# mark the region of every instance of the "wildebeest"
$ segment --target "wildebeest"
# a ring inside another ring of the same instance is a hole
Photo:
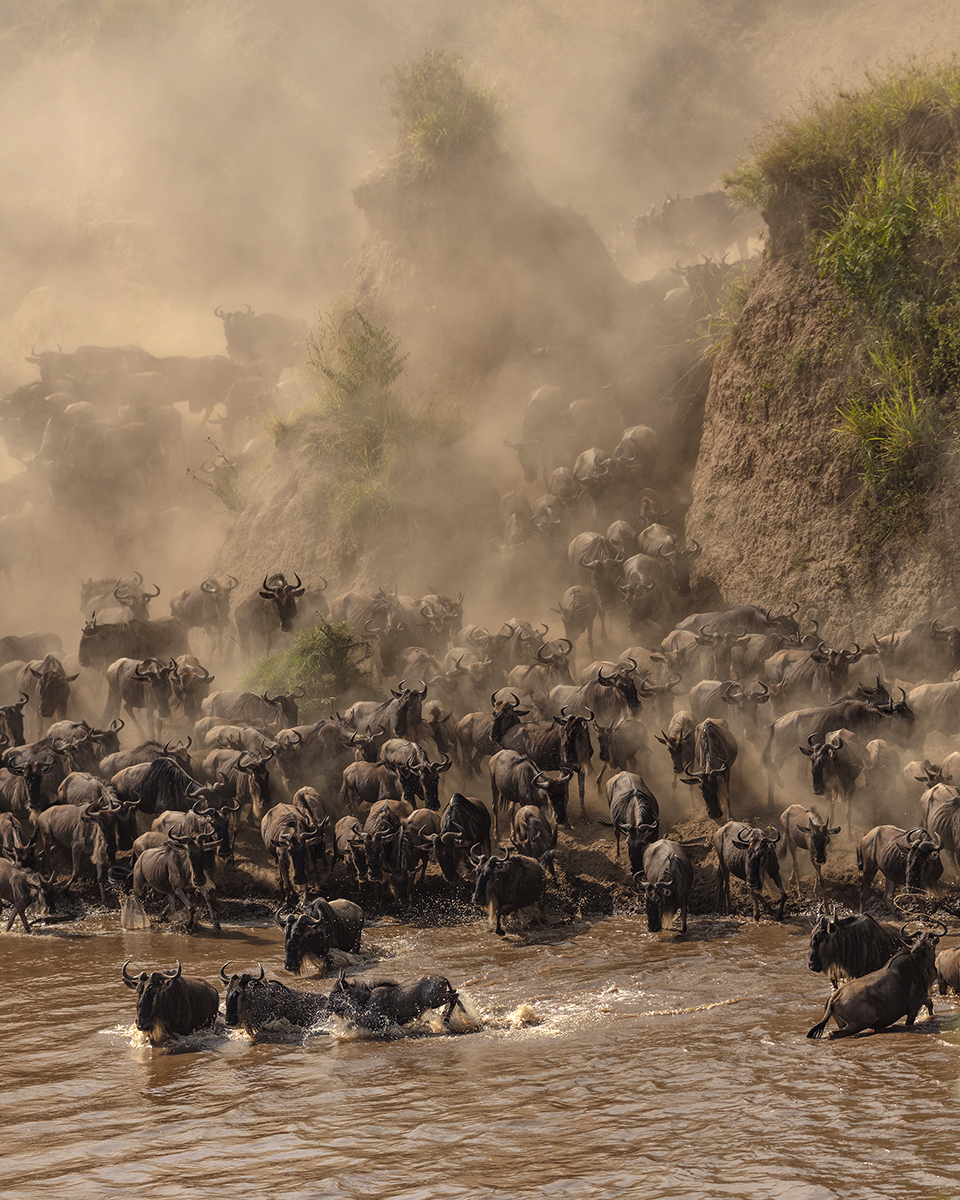
[[[848,834],[852,834],[853,797],[857,780],[863,772],[863,750],[856,736],[846,729],[839,729],[827,733],[823,741],[818,744],[808,738],[808,747],[800,746],[799,751],[810,759],[814,795],[828,795],[830,807],[828,821],[833,819],[834,805],[846,798],[847,810]]]
[[[553,780],[529,757],[513,750],[501,750],[490,759],[489,766],[490,782],[496,832],[499,837],[499,820],[502,813],[524,805],[550,805],[559,824],[567,824],[567,786],[573,772],[561,770],[559,779]]]
[[[0,741],[14,747],[23,745],[25,741],[24,721],[23,710],[30,699],[21,692],[21,698],[17,703],[6,705],[0,705]]]
[[[124,623],[99,624],[95,615],[84,625],[79,646],[80,667],[90,667],[105,671],[110,664],[120,658],[171,660],[189,652],[187,632],[183,625],[173,617],[147,621],[134,620]]]
[[[119,717],[121,702],[142,736],[158,737],[163,720],[170,718],[170,702],[173,687],[171,677],[176,670],[176,663],[171,659],[166,666],[156,659],[119,658],[108,667],[106,675],[109,689],[107,702],[100,724]],[[148,734],[141,725],[137,713],[141,709],[146,711]]]
[[[270,654],[274,635],[278,632],[292,633],[292,623],[297,611],[297,597],[302,596],[305,590],[298,574],[295,585],[288,583],[283,575],[278,573],[265,578],[260,589],[241,600],[235,610],[235,619],[241,650],[245,656],[254,651]]]
[[[317,897],[303,914],[297,915],[292,913],[284,915],[279,909],[275,915],[276,922],[284,931],[284,970],[300,975],[305,964],[313,964],[323,969],[329,966],[329,957],[331,949],[359,954],[364,916],[363,910],[359,905],[344,899],[328,901]]]
[[[362,1028],[382,1033],[391,1025],[407,1025],[422,1015],[426,1010],[444,1007],[443,1024],[448,1027],[453,1010],[458,1007],[465,1012],[457,991],[446,977],[425,976],[412,983],[404,984],[386,980],[362,981],[348,981],[342,971],[329,996],[329,1011]]]
[[[956,993],[960,993],[960,947],[940,951],[936,956],[935,964],[938,988],[938,992],[943,996],[951,990]]]
[[[47,860],[56,849],[64,850],[70,857],[73,868],[65,886],[71,885],[79,873],[83,860],[88,857],[96,871],[102,904],[107,904],[104,878],[106,865],[114,861],[117,850],[117,819],[121,805],[96,803],[83,805],[57,804],[45,809],[37,819],[38,852]]]
[[[673,784],[675,788],[676,777],[684,773],[688,765],[692,764],[695,754],[695,742],[694,738],[695,726],[692,713],[687,710],[682,710],[675,713],[666,730],[662,730],[656,740],[666,747],[670,755],[674,777]]]
[[[311,877],[324,857],[324,828],[305,818],[302,812],[292,805],[280,804],[267,811],[261,820],[261,837],[265,848],[276,864],[281,898],[285,901],[296,901],[296,885],[303,885],[305,899]]]
[[[245,973],[226,976],[227,961],[220,969],[219,976],[225,986],[224,1021],[229,1028],[239,1027],[255,1041],[261,1040],[269,1027],[278,1024],[306,1028],[315,1024],[327,1013],[328,1003],[326,995],[294,991],[278,980],[264,981],[264,968],[260,965],[259,974]]]
[[[938,783],[924,791],[920,800],[921,820],[924,827],[930,835],[939,840],[942,852],[950,855],[956,870],[960,864],[960,791],[945,783]]]
[[[470,850],[479,845],[482,855],[489,856],[491,848],[490,840],[491,822],[490,812],[480,800],[455,792],[442,814],[439,833],[432,839],[437,862],[445,878],[450,882],[458,882],[460,878],[459,867],[469,860]]]
[[[230,358],[240,363],[250,363],[262,360],[271,360],[285,367],[293,367],[305,356],[305,331],[302,323],[273,313],[256,313],[246,304],[246,310],[224,311],[219,305],[213,313],[223,321],[227,352]]]
[[[50,881],[42,878],[34,870],[27,870],[0,856],[0,905],[7,903],[11,905],[13,910],[5,928],[9,933],[18,915],[25,933],[30,933],[31,929],[26,916],[27,909],[37,902],[44,902],[46,891]]]
[[[767,883],[779,889],[780,897],[774,919],[781,921],[786,900],[786,892],[782,885],[775,847],[783,835],[779,832],[771,838],[762,830],[741,822],[729,821],[715,832],[713,842],[718,858],[718,866],[716,904],[725,912],[729,911],[729,878],[731,873],[745,882],[751,894],[754,920],[759,921],[761,903],[770,913],[775,912],[763,894]]]
[[[925,930],[912,936],[909,945],[897,951],[883,967],[857,979],[849,980],[839,985],[827,1000],[823,1020],[809,1030],[807,1038],[821,1038],[831,1015],[839,1027],[828,1035],[831,1039],[856,1035],[868,1029],[884,1030],[905,1015],[907,1027],[913,1025],[919,1012],[924,1007],[932,1017],[933,1008],[929,993],[935,977],[935,949],[940,937],[948,931],[941,922],[934,922],[940,930],[940,935]],[[900,937],[907,941],[906,930],[912,922],[901,926]]]
[[[780,821],[784,834],[784,851],[789,850],[793,864],[794,881],[797,888],[798,898],[802,896],[796,850],[802,849],[807,851],[816,877],[815,891],[818,896],[823,897],[823,884],[821,868],[826,861],[826,848],[831,836],[840,833],[840,827],[830,828],[817,811],[796,804],[790,806],[781,813]]]
[[[785,715],[771,725],[761,760],[768,774],[768,803],[773,804],[780,769],[784,762],[793,760],[798,746],[822,743],[829,731],[847,729],[862,742],[881,737],[896,744],[903,744],[913,733],[914,713],[906,698],[896,701],[880,686],[869,700],[850,698],[823,707],[802,709]]]
[[[871,891],[872,881],[879,870],[886,879],[884,895],[887,903],[891,905],[897,886],[905,886],[911,891],[933,891],[943,871],[940,853],[940,839],[919,827],[907,830],[891,825],[881,825],[870,830],[860,841],[857,852],[857,861],[861,874],[860,911]]]
[[[632,226],[637,252],[643,256],[658,255],[673,261],[679,255],[681,261],[702,255],[719,258],[735,243],[741,260],[747,259],[749,236],[758,222],[757,214],[734,205],[724,192],[718,190],[687,197],[666,197],[658,212],[656,204],[648,213],[636,214],[632,217]]]
[[[568,714],[564,706],[560,716],[551,721],[508,726],[507,717],[500,712],[496,716],[491,731],[493,740],[503,747],[528,757],[541,770],[571,771],[577,774],[582,818],[586,820],[584,797],[584,777],[593,753],[587,722],[594,720],[592,713],[586,718]],[[558,818],[565,824],[565,816]]]
[[[666,839],[660,839],[647,846],[643,856],[642,872],[636,872],[635,877],[644,897],[649,933],[661,932],[664,917],[672,917],[679,911],[681,920],[681,932],[687,932],[687,909],[693,882],[693,869],[685,850],[679,843]]]
[[[299,722],[299,710],[297,701],[305,696],[305,689],[301,687],[294,692],[283,692],[271,697],[266,693],[260,694],[249,692],[240,693],[225,691],[213,692],[202,701],[201,710],[205,716],[215,716],[223,719],[225,723],[249,724],[259,720],[270,722],[279,722],[284,728],[294,728]]]
[[[647,847],[659,838],[659,806],[656,798],[640,776],[623,771],[612,777],[606,785],[611,821],[615,830],[616,846],[616,858],[619,862],[621,834],[626,837],[631,874],[635,876],[643,873],[644,854]]]
[[[187,911],[187,929],[193,929],[195,906],[192,893],[199,890],[207,907],[213,930],[219,933],[220,925],[217,915],[212,883],[207,880],[204,867],[204,854],[207,849],[215,847],[218,839],[215,834],[184,835],[168,833],[168,845],[145,850],[137,857],[133,870],[133,894],[141,903],[146,892],[151,889],[168,900],[168,919],[174,921],[178,899]]]
[[[873,640],[884,668],[891,676],[915,683],[944,680],[960,667],[960,631],[955,627],[944,627],[936,618],[921,623],[907,630],[896,631],[879,638],[874,633]]]
[[[152,1045],[161,1045],[173,1036],[183,1036],[213,1026],[219,1011],[219,995],[215,986],[200,977],[183,977],[180,961],[173,972],[141,972],[137,977],[127,974],[128,960],[122,966],[122,979],[127,987],[137,992],[137,1006],[136,1027],[147,1034]]]
[[[535,859],[552,874],[556,874],[554,864],[558,832],[556,819],[551,808],[547,806],[526,805],[517,809],[513,815],[511,834],[511,843],[519,854]]]
[[[594,588],[581,585],[574,585],[566,590],[561,596],[559,609],[553,610],[559,613],[564,621],[564,636],[574,644],[585,631],[587,637],[588,651],[592,657],[594,651],[594,624],[598,617],[600,621],[601,638],[605,636],[605,626],[603,613],[598,592]]]
[[[693,786],[699,786],[706,806],[708,816],[715,820],[721,819],[725,808],[728,821],[731,817],[730,802],[730,771],[738,756],[738,743],[725,721],[708,718],[699,724],[694,731],[695,763],[699,770],[692,770],[692,764],[688,764],[685,777],[681,777],[681,782]]]
[[[229,628],[230,606],[233,589],[238,586],[238,580],[231,576],[227,576],[227,583],[221,584],[216,578],[207,577],[198,586],[181,589],[171,600],[171,613],[186,629],[203,628],[207,634],[211,645],[218,653],[222,653],[224,632]]]
[[[37,737],[42,739],[48,720],[65,720],[70,697],[70,684],[79,678],[79,673],[68,677],[61,661],[51,653],[42,660],[34,660],[26,663],[17,676],[17,686],[19,693],[33,702],[36,711]]]
[[[512,848],[507,848],[502,857],[492,855],[488,857],[472,856],[477,869],[477,876],[472,903],[487,909],[488,920],[496,922],[495,933],[503,937],[502,918],[532,905],[542,905],[546,879],[543,867],[534,859],[515,854]]]
[[[201,796],[212,796],[212,789],[202,787],[171,757],[161,755],[151,761],[123,768],[114,775],[112,784],[121,800],[137,800],[140,811],[154,814],[170,809],[174,809],[186,812]]]
[[[826,911],[821,907],[816,924],[811,932],[808,964],[810,971],[827,974],[835,988],[843,979],[859,978],[882,967],[904,944],[895,927],[879,923],[872,917],[862,914],[839,917],[832,911]]]

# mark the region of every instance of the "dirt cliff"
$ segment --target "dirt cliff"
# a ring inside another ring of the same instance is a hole
[[[838,632],[849,622],[877,621],[886,628],[953,612],[959,605],[960,571],[955,552],[955,512],[960,495],[955,460],[945,444],[936,468],[937,476],[910,528],[896,528],[864,491],[855,466],[837,438],[838,406],[845,401],[862,356],[861,331],[831,283],[818,277],[803,250],[778,255],[775,249],[787,236],[773,224],[768,252],[716,362],[711,381],[686,531],[704,546],[698,577],[699,604],[751,602],[776,606],[794,600],[812,608]]]

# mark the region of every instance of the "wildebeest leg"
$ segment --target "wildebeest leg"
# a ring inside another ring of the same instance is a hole
[[[148,736],[145,732],[143,726],[141,725],[136,712],[128,703],[124,703],[124,708],[136,726],[142,738],[146,741]]]
[[[96,863],[97,879],[101,897],[101,903],[106,907],[108,903],[106,893],[104,878],[104,863]]]
[[[586,815],[584,794],[585,790],[585,772],[582,765],[579,765],[577,770],[579,797],[581,808],[581,815],[585,823],[587,819]]]
[[[729,876],[724,864],[721,862],[718,867],[717,875],[715,904],[718,909],[725,913],[729,911]]]
[[[214,932],[220,933],[221,928],[217,914],[214,890],[212,886],[208,885],[201,890],[210,918]]]
[[[17,916],[19,915],[21,922],[26,933],[31,933],[31,929],[26,917],[25,907],[14,905],[14,909],[6,926],[6,932],[10,932]]]
[[[687,932],[687,912],[688,906],[687,901],[685,898],[680,906],[681,930],[682,934]]]
[[[802,899],[802,889],[801,889],[796,848],[791,840],[789,847],[793,865],[793,879],[796,884],[798,899]]]
[[[821,864],[814,862],[813,865],[816,877],[815,889],[815,893],[818,898],[823,900],[825,895],[823,882]]]
[[[596,787],[598,795],[601,793],[603,778],[607,770],[609,764],[601,760],[599,767],[596,772]]]

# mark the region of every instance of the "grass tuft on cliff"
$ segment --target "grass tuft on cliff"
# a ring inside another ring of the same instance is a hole
[[[807,232],[805,251],[816,270],[846,299],[851,328],[866,347],[859,377],[852,381],[847,399],[839,407],[838,439],[857,458],[867,493],[903,508],[916,504],[934,477],[933,468],[960,392],[960,67],[953,63],[928,67],[915,64],[887,77],[868,75],[862,88],[815,96],[806,113],[775,123],[759,138],[753,160],[738,167],[726,181],[734,197],[759,205],[773,220],[799,210]]]
[[[501,125],[501,102],[492,89],[469,82],[462,56],[452,51],[429,49],[418,57],[395,68],[392,77],[392,114],[398,133],[398,156],[418,174],[431,172],[454,156],[472,152],[495,149]]]

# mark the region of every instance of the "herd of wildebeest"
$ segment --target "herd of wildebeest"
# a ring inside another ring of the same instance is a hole
[[[172,595],[169,616],[152,615],[161,589],[139,573],[82,582],[78,644],[49,631],[0,637],[0,897],[29,933],[29,909],[49,910],[86,875],[95,875],[103,906],[164,903],[194,930],[198,899],[219,933],[217,877],[241,848],[252,856],[257,837],[275,870],[286,970],[330,969],[337,955],[360,955],[364,916],[411,908],[432,862],[457,904],[468,887],[499,935],[511,914],[540,915],[569,848],[568,791],[575,779],[582,833],[594,825],[585,804],[592,787],[607,800],[604,818],[655,933],[671,918],[684,934],[701,861],[669,830],[691,811],[677,799],[680,781],[715,824],[716,909],[729,910],[732,877],[744,883],[754,917],[785,915],[781,862],[790,854],[798,899],[807,862],[821,911],[811,936],[810,965],[837,985],[826,1006],[839,1037],[915,1018],[934,983],[960,991],[960,952],[934,950],[948,928],[931,914],[951,910],[943,863],[957,872],[960,841],[960,749],[943,757],[960,734],[960,628],[932,618],[907,629],[837,641],[840,613],[821,626],[794,602],[780,612],[749,603],[693,613],[691,580],[702,548],[670,523],[671,489],[658,472],[661,436],[646,424],[625,425],[615,400],[602,396],[573,400],[557,385],[536,389],[508,442],[536,499],[519,489],[502,496],[490,561],[509,596],[513,582],[534,576],[552,590],[562,631],[515,617],[485,627],[465,621],[462,596],[350,590],[328,600],[328,582],[275,572],[258,581],[208,577]],[[380,1033],[442,1006],[447,1024],[460,999],[448,979],[432,976],[407,984],[340,976],[328,993],[307,994],[257,973],[226,974],[226,1019],[258,1037],[276,1019],[305,1029],[330,1013]],[[383,698],[355,701],[319,720],[301,721],[302,688],[273,695],[215,689],[217,676],[274,650],[294,631],[322,621],[338,622],[369,645],[370,669]],[[212,1024],[220,1005],[215,985],[175,971],[127,973],[122,980],[138,994],[138,1025],[155,1042]],[[50,393],[43,437],[82,474],[90,413],[69,415]],[[857,850],[862,912],[838,916],[826,851],[844,842]],[[164,387],[173,368],[156,359],[137,387]],[[862,910],[899,906],[908,923],[890,927]],[[7,406],[1,426],[12,452],[21,447]],[[227,362],[271,358],[258,343]],[[26,549],[3,562],[8,571],[31,565]],[[666,821],[650,781],[671,792]],[[886,882],[883,902],[872,886],[878,872]],[[770,823],[743,819],[759,808]],[[777,792],[795,801],[779,811]]]

